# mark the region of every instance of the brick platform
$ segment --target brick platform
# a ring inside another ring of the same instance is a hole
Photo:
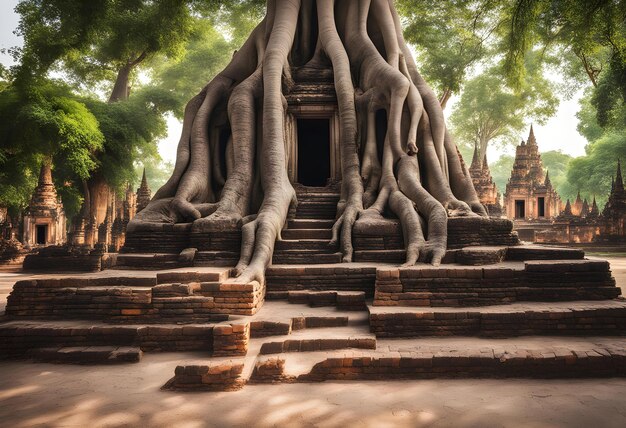
[[[370,306],[370,330],[379,337],[405,337],[462,335],[508,337],[527,335],[626,335],[626,300],[611,300],[606,301],[590,302],[519,303],[509,305],[491,306],[476,308],[382,307]]]
[[[549,261],[508,262],[484,267],[470,267],[455,265],[444,265],[438,268],[426,265],[404,268],[381,268],[377,270],[374,305],[381,306],[471,306],[510,303],[518,301],[543,301],[596,300],[612,299],[620,295],[621,291],[616,287],[607,262],[584,260],[557,260]]]
[[[442,377],[554,377],[623,376],[626,372],[626,301],[621,299],[607,262],[586,260],[582,251],[534,246],[464,246],[449,250],[440,268],[424,264],[403,268],[379,261],[378,252],[398,256],[403,250],[393,249],[394,241],[389,233],[385,248],[362,250],[378,261],[365,263],[276,264],[267,268],[265,285],[257,282],[242,284],[230,277],[230,268],[191,267],[153,272],[107,271],[96,274],[60,275],[17,282],[8,300],[7,317],[0,322],[0,357],[101,364],[129,362],[142,352],[201,351],[207,358],[178,364],[166,389],[219,391],[239,389],[247,383],[305,382],[342,379],[412,379]],[[314,251],[324,260],[326,249],[321,245],[307,251],[307,241],[327,239],[332,219],[301,218],[288,220],[293,227],[282,251],[301,251],[304,260]],[[478,223],[472,237],[507,236],[507,224],[499,224],[499,233]],[[152,258],[174,262],[174,255]]]

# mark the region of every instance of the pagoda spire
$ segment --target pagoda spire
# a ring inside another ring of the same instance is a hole
[[[533,125],[531,124],[527,143],[529,144],[527,145],[536,145],[536,139],[534,134]]]
[[[551,181],[549,175],[549,170],[546,170],[546,173],[544,181],[544,185],[547,186],[551,186]]]
[[[599,214],[599,209],[597,204],[595,194],[594,196],[590,213],[591,216],[598,216]]]
[[[624,184],[622,176],[621,167],[621,162],[619,158],[618,158],[616,175],[615,182],[615,191],[618,192],[623,192],[624,190]]]
[[[137,197],[136,201],[137,205],[137,212],[141,211],[147,206],[151,199],[151,191],[147,183],[145,167],[144,167],[141,184],[137,191]]]
[[[570,201],[570,200],[568,197],[565,208],[563,212],[564,215],[572,215],[572,209]]]
[[[140,188],[144,188],[144,189],[148,187],[147,182],[146,175],[146,171],[144,166],[142,177]]]
[[[486,152],[483,158],[482,164],[482,168],[483,170],[487,170],[489,169],[488,164],[487,158],[487,154]]]
[[[53,185],[52,179],[51,166],[51,160],[47,157],[43,162],[40,171],[38,184],[39,186],[48,185]]]
[[[478,148],[478,144],[474,144],[474,149],[472,161],[470,168],[472,170],[481,168],[479,155]]]

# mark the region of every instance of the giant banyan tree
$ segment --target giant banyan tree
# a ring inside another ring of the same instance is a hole
[[[358,218],[396,216],[401,222],[408,266],[422,260],[439,266],[447,245],[447,217],[485,215],[461,157],[447,129],[438,99],[419,73],[402,35],[401,25],[392,0],[268,0],[266,15],[228,65],[187,104],[174,172],[150,203],[133,221],[131,229],[150,223],[193,223],[193,229],[233,223],[242,229],[240,260],[235,268],[238,282],[263,281],[265,269],[271,261],[275,241],[279,239],[291,206],[297,203],[296,193],[287,173],[287,150],[285,142],[286,95],[293,86],[293,71],[332,69],[339,121],[341,192],[331,243],[339,243],[345,262],[352,261],[352,228]]]

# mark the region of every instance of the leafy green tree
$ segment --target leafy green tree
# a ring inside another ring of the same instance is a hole
[[[604,126],[619,117],[624,120],[624,116],[619,116],[626,99],[626,1],[622,0],[609,1],[515,0],[510,9],[511,21],[505,37],[506,52],[505,71],[511,82],[518,84],[524,81],[526,70],[523,63],[526,52],[539,47],[545,52],[553,51],[558,55],[552,55],[563,74],[579,82],[584,75],[595,89],[591,101],[596,110],[598,124]]]
[[[542,162],[545,170],[549,171],[550,181],[561,197],[566,199],[569,198],[571,199],[576,197],[576,192],[569,183],[567,179],[567,172],[568,166],[573,157],[559,150],[554,150],[541,153]]]
[[[450,119],[458,144],[466,148],[478,146],[481,159],[485,156],[489,144],[495,144],[501,147],[517,143],[519,134],[525,127],[528,119],[541,123],[554,114],[559,102],[553,91],[553,86],[543,75],[542,69],[536,60],[529,59],[528,63],[533,62],[535,67],[532,77],[526,80],[522,88],[517,92],[510,89],[502,78],[498,68],[492,68],[470,80],[465,84],[463,92],[458,103],[455,107]]]
[[[502,155],[499,159],[490,165],[490,169],[494,183],[496,184],[501,194],[504,194],[505,189],[508,181],[510,177],[514,161],[514,156],[508,155]]]
[[[440,102],[444,109],[451,95],[460,92],[462,86],[473,66],[491,56],[497,31],[503,22],[504,1],[498,0],[480,0],[430,1],[398,0],[396,4],[404,22],[404,37],[415,49],[420,67],[427,81],[438,90]]]
[[[567,172],[567,178],[569,182],[575,189],[579,189],[582,195],[589,197],[596,196],[601,203],[605,202],[610,191],[611,179],[615,174],[617,162],[617,159],[626,159],[626,133],[614,131],[609,131],[601,136],[598,140],[591,142],[586,148],[586,156],[573,159],[571,162]]]
[[[3,119],[0,123],[0,200],[14,210],[19,210],[25,207],[36,184],[39,168],[43,159],[51,157],[56,168],[54,175],[61,193],[65,187],[65,183],[75,180],[86,180],[97,166],[97,160],[93,154],[103,147],[104,137],[100,130],[99,122],[86,105],[74,97],[66,86],[50,81],[40,81],[40,85],[32,87],[27,93],[11,86],[0,93],[0,115]],[[73,204],[69,203],[68,211],[72,214]]]

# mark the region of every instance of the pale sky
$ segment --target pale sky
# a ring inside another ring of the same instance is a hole
[[[534,124],[535,134],[541,151],[560,150],[573,156],[580,156],[585,154],[584,148],[587,142],[576,130],[577,122],[576,113],[579,109],[578,101],[582,95],[582,88],[572,99],[561,101],[557,114],[544,125]],[[12,34],[18,23],[18,16],[13,9],[19,0],[0,0],[0,50],[22,45],[22,39]],[[165,161],[175,161],[176,148],[182,127],[181,123],[173,117],[169,117],[167,121],[168,127],[168,134],[158,145],[160,154]],[[495,162],[504,151],[491,147],[488,151],[489,163]],[[5,54],[0,54],[0,62],[7,66],[13,63],[12,58]],[[456,98],[452,97],[445,111],[446,116],[451,113]],[[526,139],[529,130],[525,130],[519,137]],[[514,154],[514,147],[506,150],[508,154]]]

